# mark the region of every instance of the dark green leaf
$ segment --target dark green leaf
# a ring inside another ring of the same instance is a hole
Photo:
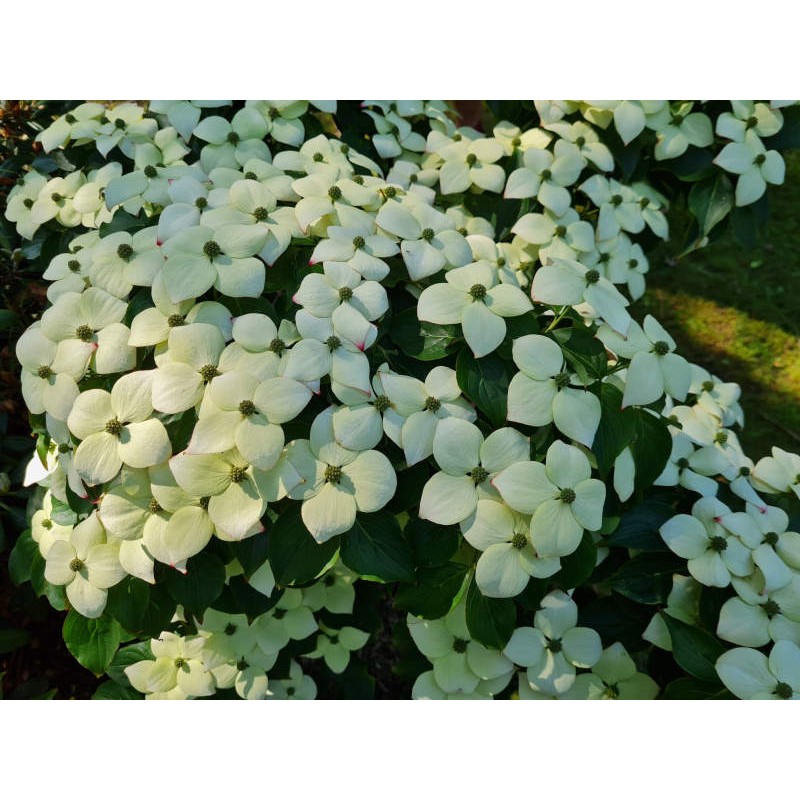
[[[461,540],[459,529],[455,526],[442,526],[418,518],[414,518],[408,522],[404,530],[404,534],[412,550],[414,563],[419,567],[439,566],[447,562],[455,553]]]
[[[176,609],[176,602],[163,586],[153,586],[137,578],[129,577],[110,589],[106,610],[129,632],[153,638],[157,637],[168,625]]]
[[[652,617],[652,609],[633,602],[617,595],[613,595],[606,597],[601,597],[579,606],[578,625],[592,628],[599,633],[605,647],[619,640],[630,653],[642,646],[641,635]]]
[[[715,700],[734,699],[732,694],[725,689],[719,682],[713,683],[692,678],[685,677],[674,680],[665,687],[660,699],[667,700]]]
[[[570,589],[584,584],[589,578],[594,570],[597,560],[597,547],[594,542],[592,535],[589,531],[585,531],[580,543],[574,552],[561,558],[561,570],[552,578],[564,589]]]
[[[528,583],[525,589],[518,595],[514,599],[521,607],[528,611],[537,611],[541,606],[541,602],[551,588],[549,579],[541,579],[531,578]]]
[[[616,459],[625,447],[629,445],[633,439],[636,427],[635,409],[622,409],[623,393],[610,383],[603,383],[600,387],[601,419],[591,448],[596,457],[598,472],[604,480],[612,468]]]
[[[715,682],[719,680],[715,667],[715,663],[721,654],[725,651],[725,647],[712,635],[677,619],[666,613],[661,612],[661,616],[669,631],[671,639],[674,657],[679,666],[692,676],[702,681]]]
[[[642,490],[650,487],[663,471],[669,459],[672,449],[672,438],[665,420],[641,408],[635,408],[636,427],[633,441],[630,446],[635,466],[635,478],[634,482],[636,490]]]
[[[13,312],[7,309],[0,309],[0,331],[13,327],[19,323],[19,317]]]
[[[56,586],[48,582],[44,576],[45,564],[45,560],[41,555],[37,548],[32,557],[30,579],[32,588],[38,597],[46,597],[51,606],[55,609],[61,611],[66,610],[66,598],[64,586]]]
[[[419,505],[423,487],[429,478],[431,473],[430,468],[427,463],[423,461],[411,467],[402,470],[397,473],[397,488],[394,495],[385,508],[392,513],[397,514],[415,509]]]
[[[370,514],[358,513],[354,525],[342,538],[340,555],[344,564],[364,578],[384,582],[401,581],[406,582],[414,580],[414,563],[411,549],[403,536],[397,519],[388,511],[380,511]]]
[[[399,609],[427,619],[434,619],[442,617],[452,608],[461,591],[467,570],[466,565],[449,562],[440,566],[419,568],[413,584],[400,586],[395,597],[395,606]]]
[[[764,145],[767,150],[786,150],[800,147],[800,107],[796,106],[791,106],[781,110],[783,117],[783,125],[780,131],[776,134],[762,140]]]
[[[39,555],[38,544],[32,539],[30,530],[26,529],[19,536],[8,558],[8,569],[11,580],[17,585],[30,580],[32,567],[35,556]]]
[[[135,232],[139,229],[147,227],[153,223],[144,215],[134,215],[119,209],[115,213],[112,220],[106,223],[101,224],[99,230],[101,237],[106,237],[114,233],[122,231]]]
[[[714,153],[709,149],[705,148],[689,147],[682,156],[661,162],[661,166],[686,181],[696,181],[715,174],[718,170],[713,163]]]
[[[466,602],[466,624],[472,638],[489,647],[502,650],[508,642],[516,625],[516,606],[513,600],[506,598],[492,598],[484,596],[473,579],[467,591]]]
[[[705,236],[730,213],[734,206],[734,190],[730,179],[724,172],[720,172],[715,175],[705,179],[693,185],[688,197],[688,207],[698,222],[701,234]]]
[[[242,575],[236,575],[229,580],[229,587],[232,597],[236,600],[237,609],[235,613],[244,613],[251,621],[273,608],[284,593],[276,588],[268,597],[250,586]]]
[[[271,567],[277,584],[281,586],[289,586],[311,582],[337,560],[340,541],[339,535],[319,545],[307,530],[302,520],[300,506],[293,506],[284,511],[269,530],[267,551]]]
[[[769,216],[769,196],[766,192],[759,200],[746,206],[736,206],[731,213],[731,221],[735,237],[747,249],[755,249],[760,243],[764,233]]]
[[[596,379],[605,376],[607,369],[607,357],[604,345],[585,328],[573,327],[554,329],[552,336],[560,346],[566,360],[574,370],[580,381],[587,385],[591,383]]]
[[[106,671],[110,679],[120,685],[126,687],[130,687],[130,683],[124,672],[125,668],[135,663],[145,660],[152,660],[153,657],[149,641],[145,641],[125,646],[119,649],[108,667]]]
[[[121,685],[113,681],[106,681],[100,684],[90,699],[97,700],[138,700],[143,699],[143,695],[132,688]]]
[[[636,602],[650,605],[665,604],[673,585],[673,574],[685,567],[685,561],[670,553],[652,553],[640,553],[627,561],[612,575],[607,580],[607,585],[616,592]]]
[[[225,567],[221,560],[206,550],[187,560],[185,575],[174,569],[170,569],[166,575],[165,585],[171,597],[191,613],[201,616],[204,611],[222,592],[225,582]]]
[[[30,632],[25,630],[9,628],[10,629],[0,629],[0,654],[9,653],[24,646],[30,640]]]
[[[67,648],[80,664],[98,676],[104,673],[112,661],[122,638],[123,632],[119,624],[109,616],[105,615],[97,619],[87,619],[72,609],[64,621],[62,633]]]
[[[416,308],[412,308],[400,312],[393,317],[390,328],[390,336],[397,346],[405,353],[419,360],[426,361],[436,360],[444,358],[448,355],[448,348],[460,339],[459,327],[455,325],[440,325],[428,322],[422,322],[418,320]]]
[[[229,542],[229,548],[232,554],[239,562],[243,569],[245,576],[250,577],[267,561],[268,553],[268,542],[269,536],[258,534],[237,542]]]
[[[474,403],[486,416],[495,427],[504,426],[507,416],[507,393],[511,375],[509,365],[492,353],[477,360],[469,348],[464,348],[459,353],[456,364],[456,375],[459,386],[466,397]]]
[[[659,533],[660,527],[676,513],[668,504],[652,499],[648,499],[622,514],[618,527],[614,532],[604,540],[604,545],[651,551],[665,551],[669,550]]]

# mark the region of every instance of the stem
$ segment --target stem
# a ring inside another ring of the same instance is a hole
[[[563,319],[570,307],[571,306],[565,306],[561,308],[561,309],[553,320],[550,324],[545,330],[544,333],[547,333],[554,329],[561,320]]]

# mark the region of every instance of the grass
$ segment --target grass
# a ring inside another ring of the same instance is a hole
[[[676,260],[681,241],[670,242],[653,257],[646,295],[632,309],[637,320],[650,312],[669,330],[678,343],[679,352],[721,378],[741,384],[746,423],[740,438],[748,455],[754,459],[767,455],[774,444],[795,451],[800,450],[800,224],[800,152],[792,152],[787,160],[786,181],[781,187],[770,187],[770,219],[762,244],[755,250],[747,250],[738,243],[730,230],[712,245]]]

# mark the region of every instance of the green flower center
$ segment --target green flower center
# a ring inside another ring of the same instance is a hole
[[[350,147],[346,143],[342,143],[340,147],[340,151],[343,155],[347,155],[349,153]]]
[[[383,191],[384,197],[388,199],[396,198],[397,194],[397,190],[396,187],[392,186],[387,186]],[[361,176],[354,176],[353,181],[357,182],[363,185],[363,177]],[[360,181],[354,181],[356,177],[360,179]]]
[[[279,338],[276,338],[271,341],[269,346],[269,350],[279,356],[286,350],[287,346],[283,340]]]
[[[124,130],[126,126],[126,124],[124,120],[120,118],[117,118],[114,122],[114,126],[119,130]]]
[[[59,444],[57,450],[60,453],[66,453],[71,451],[71,446],[67,444]]]
[[[271,121],[277,118],[280,114],[279,110],[275,107],[273,106],[268,109],[268,115]]]
[[[339,638],[338,634],[334,634],[328,636],[330,643],[335,645],[339,643]]]
[[[205,209],[208,205],[208,200],[204,197],[199,197],[195,199],[194,204],[197,208],[201,210]]]
[[[120,436],[123,428],[122,424],[116,417],[106,422],[104,429],[106,432],[114,436]]]
[[[199,501],[199,505],[203,510],[207,510],[209,505],[210,499],[210,497],[202,497]]]
[[[90,326],[86,325],[81,325],[76,329],[75,334],[76,338],[82,341],[87,342],[91,342],[93,337],[93,330]]]
[[[555,228],[554,235],[555,237],[560,238],[564,237],[567,231],[566,226],[560,225]]]
[[[353,237],[352,243],[353,247],[357,250],[364,248],[366,243],[364,237],[360,236]]]
[[[477,466],[470,472],[468,474],[472,479],[474,484],[476,486],[486,481],[489,475],[488,471],[481,466]]]
[[[599,271],[594,269],[587,271],[585,277],[587,285],[591,285],[597,283],[600,279],[600,275]]]
[[[771,599],[766,601],[763,605],[764,612],[765,612],[769,619],[771,619],[782,611],[778,603]]]
[[[53,374],[52,370],[49,366],[43,365],[37,370],[37,374],[40,378],[45,379],[50,378]]]
[[[560,491],[559,495],[559,499],[564,503],[568,504],[572,504],[576,499],[576,495],[575,491],[571,488],[565,488]]]
[[[637,259],[629,259],[627,263],[630,269],[634,269],[638,266],[638,262],[639,263]]]
[[[237,630],[237,626],[232,623],[228,623],[224,629],[224,634],[228,636],[232,636]]]
[[[341,340],[337,336],[333,335],[325,339],[325,343],[328,347],[330,352],[333,352],[341,346]]]
[[[550,652],[555,653],[561,652],[562,648],[562,644],[561,640],[556,639],[548,640],[546,647]]]
[[[779,535],[774,532],[770,532],[764,535],[763,542],[773,547],[778,543],[779,539]]]
[[[706,392],[711,392],[714,388],[714,382],[710,380],[702,382],[702,390]]]
[[[31,209],[34,204],[34,200],[30,198],[26,198],[23,200],[23,204],[27,209]]]
[[[239,466],[232,466],[230,472],[230,479],[232,483],[240,483],[245,479],[246,475],[246,468]]]
[[[522,142],[521,138],[517,136],[511,140],[511,145],[516,148],[520,146]]]
[[[550,180],[552,176],[552,172],[548,169],[544,169],[541,173],[541,179],[545,181]]]
[[[424,409],[429,411],[436,412],[441,408],[441,401],[435,397],[429,396],[425,400]]]
[[[215,365],[210,364],[206,364],[198,371],[202,378],[205,383],[207,383],[220,374],[217,369]]]
[[[558,391],[568,386],[570,382],[570,374],[566,372],[562,372],[557,374],[554,378],[554,383]]]
[[[748,130],[758,125],[758,121],[757,117],[753,115],[748,118],[745,122],[746,128]]]
[[[65,198],[59,193],[55,192],[51,194],[51,199],[56,203],[60,202]]]
[[[462,653],[466,652],[467,647],[468,643],[466,640],[459,638],[455,638],[453,642],[453,650],[457,653]]]
[[[725,551],[728,547],[726,538],[721,536],[715,536],[709,539],[708,549],[718,553]]]
[[[586,140],[584,136],[580,136],[575,140],[575,145],[576,143],[577,147],[581,148],[586,144]]]
[[[240,658],[236,665],[237,670],[241,672],[249,668],[249,663],[244,658]]]
[[[69,569],[76,573],[81,571],[85,566],[84,562],[79,558],[76,557],[71,560],[69,564]]]
[[[257,174],[251,171],[247,171],[249,172],[244,173],[244,179],[249,180],[257,180],[258,178]]]
[[[323,162],[324,158],[323,154],[319,152],[315,152],[312,157],[312,160],[317,163]]]
[[[269,218],[269,213],[267,209],[263,207],[258,207],[252,212],[256,221],[263,221]]]
[[[280,620],[284,618],[286,614],[286,609],[280,608],[276,608],[273,613],[273,618]]]
[[[793,691],[792,686],[784,682],[779,682],[773,691],[773,694],[777,695],[781,699],[791,699],[793,696]]]
[[[241,401],[238,407],[240,414],[246,417],[251,416],[257,413],[257,410],[253,402],[249,400]]]
[[[155,498],[151,498],[148,508],[151,514],[156,514],[162,511],[163,509]]]
[[[457,142],[461,141],[462,140],[462,136],[460,133],[456,132],[452,137],[452,141]]]
[[[461,227],[457,229],[457,232],[462,236],[467,236],[469,232],[467,228],[465,227]]]
[[[507,263],[505,258],[501,257],[499,257],[496,261],[496,265],[500,268],[504,267]]]
[[[295,688],[290,686],[286,688],[286,693],[288,697],[290,697],[294,696],[296,692]]]
[[[645,197],[641,197],[639,201],[640,208],[644,209],[648,207],[650,203],[651,202],[649,198]]]
[[[352,288],[344,286],[339,289],[339,297],[340,303],[345,302],[351,300],[353,296],[353,292]]]
[[[325,482],[337,484],[340,483],[342,476],[342,470],[341,466],[331,465],[330,464],[325,467],[324,478]]]
[[[472,167],[477,161],[477,156],[473,153],[469,153],[466,157],[465,161],[468,166]]]
[[[336,200],[340,199],[342,195],[342,191],[340,187],[335,185],[330,187],[328,191],[328,195],[331,200]]]
[[[762,153],[755,157],[753,162],[754,164],[759,166],[763,164],[766,160],[766,154]]]
[[[118,257],[124,261],[128,262],[134,254],[134,251],[131,245],[126,243],[124,243],[119,245],[116,252]]]
[[[604,698],[609,699],[619,699],[619,690],[616,684],[606,685],[606,688],[604,692]]]
[[[751,472],[750,468],[746,466],[742,466],[739,471],[739,475],[743,477],[748,477],[751,473]]]
[[[523,549],[527,544],[527,538],[524,534],[520,533],[516,533],[512,538],[511,542],[512,546],[516,549]]]
[[[418,182],[418,174],[414,173],[408,176],[409,185],[410,184],[414,184]]]
[[[145,176],[151,179],[157,177],[158,173],[156,168],[152,165],[146,165],[143,171]]]
[[[70,113],[69,113],[64,116],[65,121],[69,124],[73,124],[78,121],[77,120],[75,116]]]
[[[468,293],[475,301],[484,299],[487,293],[487,290],[485,286],[481,284],[475,284],[469,289]]]
[[[728,433],[724,431],[720,431],[715,435],[714,442],[723,445],[727,443],[728,439]]]
[[[240,142],[240,138],[239,134],[234,131],[230,131],[227,135],[226,139],[230,143],[234,145],[238,144]]]
[[[174,661],[174,665],[177,669],[181,670],[187,666],[187,662],[185,658],[181,657],[177,657]]]
[[[375,398],[375,400],[373,404],[378,412],[383,413],[391,407],[391,401],[386,395],[380,395]]]
[[[653,351],[656,355],[663,356],[669,353],[670,349],[669,344],[664,341],[656,341],[653,346]]]
[[[42,527],[48,530],[52,529],[53,525],[53,521],[52,520],[48,518],[49,519],[43,519],[41,522]]]
[[[323,583],[326,587],[330,587],[334,585],[335,581],[335,577],[334,576],[329,574],[329,575],[325,576]]]
[[[676,461],[676,465],[680,470],[684,470],[688,467],[690,462],[687,458],[683,457]]]
[[[208,258],[212,260],[220,255],[222,251],[219,244],[213,240],[209,240],[204,244],[203,248],[203,252]]]
[[[421,238],[426,241],[431,242],[435,235],[435,231],[430,228],[426,228],[422,231]]]
[[[185,321],[184,317],[179,314],[173,314],[168,317],[167,323],[170,328],[183,326]]]
[[[74,272],[78,272],[80,270],[81,266],[80,262],[76,259],[69,260],[67,265],[70,271]]]
[[[622,195],[616,194],[610,198],[610,203],[614,206],[616,207],[620,205],[623,201]]]
[[[606,264],[610,262],[611,258],[611,257],[610,253],[603,253],[599,255],[598,261],[601,263]]]

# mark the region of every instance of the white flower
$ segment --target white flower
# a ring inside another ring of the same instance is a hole
[[[463,139],[452,142],[437,150],[438,155],[445,161],[440,168],[439,179],[442,194],[453,194],[467,191],[471,186],[497,193],[501,193],[505,180],[505,174],[502,167],[494,163],[504,156],[503,146],[496,139],[482,138],[471,140]]]
[[[767,700],[800,698],[800,647],[791,641],[779,641],[773,647],[768,657],[759,651],[747,648],[735,648],[722,654],[716,662],[716,670],[721,680],[732,693],[742,699]]]
[[[361,649],[367,642],[370,634],[351,626],[345,626],[338,630],[330,628],[324,625],[320,625],[320,634],[317,638],[316,646],[313,651],[307,654],[307,658],[323,658],[326,665],[333,673],[340,674],[346,669],[350,659],[350,653]]]
[[[719,136],[739,142],[743,141],[747,132],[752,131],[760,137],[769,137],[775,135],[783,126],[783,116],[781,110],[770,108],[768,104],[745,100],[731,100],[732,112],[724,112],[717,117],[716,132]]]
[[[673,584],[668,596],[666,606],[661,613],[655,613],[641,637],[666,651],[672,651],[672,645],[671,636],[662,615],[667,614],[689,625],[694,626],[699,622],[699,605],[702,585],[691,577],[673,573],[672,580]]]
[[[291,660],[288,679],[270,679],[266,700],[316,700],[317,690],[316,684],[310,676],[304,674],[298,662]]]
[[[310,257],[310,264],[331,262],[344,263],[367,280],[380,281],[389,274],[389,267],[383,259],[395,255],[401,251],[398,244],[388,237],[375,233],[375,226],[350,228],[332,225],[327,228],[327,238],[320,239]]]
[[[530,301],[520,289],[512,285],[499,283],[497,271],[485,262],[477,262],[467,266],[451,270],[446,273],[446,282],[434,284],[423,291],[418,300],[417,313],[420,320],[443,324],[461,323],[465,339],[477,358],[481,357],[495,350],[505,338],[507,329],[504,317],[512,317],[524,314],[532,308]]]
[[[254,634],[259,646],[264,653],[277,655],[291,640],[303,640],[318,630],[318,624],[310,608],[305,602],[303,591],[299,589],[287,589],[274,608],[258,617],[253,626]]]
[[[267,130],[267,123],[259,112],[251,108],[244,108],[237,111],[230,122],[220,116],[210,116],[203,119],[194,129],[193,135],[207,143],[203,148],[200,155],[200,163],[206,173],[217,167],[222,166],[236,168],[252,158],[257,158],[270,161],[269,149],[263,140]]]
[[[601,481],[591,478],[591,467],[585,454],[576,447],[557,441],[548,448],[545,464],[525,460],[513,463],[493,478],[492,484],[509,506],[520,513],[533,515],[531,522],[531,541],[541,557],[559,557],[568,555],[576,550],[582,538],[584,529],[597,531],[601,527],[603,507],[606,493],[605,486]]]
[[[592,673],[578,675],[572,689],[563,695],[567,699],[653,700],[660,690],[654,680],[647,675],[636,670],[636,665],[621,643],[615,642],[604,650],[600,658],[592,668]]]
[[[777,151],[767,151],[757,134],[753,130],[748,130],[741,141],[735,141],[726,145],[713,161],[724,170],[739,175],[735,191],[735,206],[749,205],[759,199],[765,193],[767,183],[777,185],[783,183],[785,175],[785,162]]]
[[[770,493],[793,492],[800,498],[800,456],[777,447],[773,446],[771,451],[772,455],[761,458],[755,466],[752,472],[752,484],[758,490]]]
[[[684,154],[690,145],[699,148],[707,147],[712,144],[714,135],[711,120],[705,113],[690,113],[694,103],[686,102],[674,107],[665,106],[660,112],[651,116],[647,126],[657,130],[656,144],[654,154],[657,161],[676,158]]]

